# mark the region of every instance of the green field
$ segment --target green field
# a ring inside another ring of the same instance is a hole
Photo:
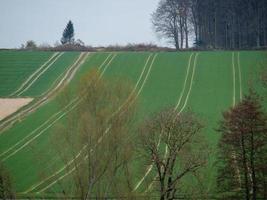
[[[53,52],[39,52],[7,51],[1,51],[0,54],[0,96],[7,96],[11,94],[13,92],[36,70],[46,61],[48,60],[51,55],[52,57]]]
[[[27,96],[32,97],[36,97],[41,95],[46,92],[52,87],[54,86],[60,77],[74,62],[77,58],[79,54],[78,52],[70,53],[68,52],[59,54],[51,52],[38,52],[8,51],[0,51],[0,96],[5,97],[9,96],[16,97],[18,96],[23,97]],[[53,56],[54,54],[58,54],[54,57]]]
[[[220,136],[215,130],[221,117],[222,112],[238,102],[247,92],[251,82],[258,92],[262,94],[262,89],[258,79],[263,65],[266,61],[267,51],[243,51],[239,52],[219,51],[217,52],[205,52],[141,53],[128,53],[124,52],[114,53],[91,53],[79,69],[69,85],[75,92],[79,84],[80,78],[92,68],[98,68],[102,65],[101,71],[105,77],[122,77],[131,81],[138,91],[138,124],[154,112],[159,111],[167,107],[176,107],[177,111],[183,112],[189,110],[196,112],[203,120],[205,124],[204,136],[208,139],[212,152],[209,159],[209,164],[203,171],[207,181],[207,187],[210,192],[214,192],[215,186],[216,169],[213,165],[216,159],[216,146]],[[71,102],[64,110],[60,110],[56,97],[7,130],[0,134],[0,159],[7,167],[13,177],[17,193],[50,193],[57,192],[57,182],[59,178],[61,183],[68,182],[67,170],[60,170],[64,164],[55,154],[50,141],[53,134],[53,129],[56,124],[64,120],[65,115],[76,106],[76,101]],[[36,70],[51,57],[53,53],[47,52],[13,52],[5,51],[0,53],[0,96],[8,96],[13,92]],[[44,72],[33,85],[19,96],[37,97],[53,87],[53,83],[60,78],[62,74],[77,58],[80,53],[64,53],[51,67]],[[154,178],[155,174],[151,171],[137,190],[143,193]],[[144,167],[135,162],[132,170],[137,172]],[[139,173],[134,177],[137,184],[144,175]],[[46,180],[50,175],[54,176]],[[73,99],[76,97],[74,92]]]

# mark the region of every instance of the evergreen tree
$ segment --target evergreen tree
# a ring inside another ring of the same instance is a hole
[[[74,42],[74,27],[72,21],[70,20],[67,25],[63,32],[62,38],[61,41],[62,44],[70,44]]]

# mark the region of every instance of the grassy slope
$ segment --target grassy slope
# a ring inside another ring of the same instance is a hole
[[[38,179],[40,169],[43,169],[43,164],[47,162],[47,160],[51,161],[51,158],[46,156],[51,156],[51,149],[49,146],[43,145],[48,143],[48,137],[43,136],[51,134],[51,129],[49,129],[41,135],[38,139],[41,139],[33,142],[23,150],[17,153],[14,157],[10,157],[5,163],[8,167],[14,176],[16,184],[16,188],[19,192],[23,191],[33,183],[37,181]],[[20,140],[26,136],[32,131],[39,126],[60,109],[56,99],[54,99],[44,106],[40,108],[34,113],[21,122],[17,124],[7,131],[0,135],[0,144],[1,152]],[[93,59],[88,59],[83,65],[71,83],[72,87],[76,87],[78,84],[80,78],[84,72],[89,70],[93,66],[100,63],[104,59],[104,55]],[[43,153],[38,150],[39,148],[43,150]],[[35,156],[39,153],[42,153],[37,157]]]
[[[206,186],[209,190],[214,184],[214,178],[216,171],[213,166],[215,159],[216,149],[216,145],[220,135],[216,133],[214,129],[217,128],[217,123],[221,116],[221,112],[227,108],[232,105],[233,87],[232,65],[231,54],[230,52],[218,52],[214,53],[206,52],[202,52],[199,56],[195,80],[193,85],[191,97],[189,101],[189,108],[195,112],[201,117],[204,122],[205,126],[203,133],[209,144],[213,154],[209,156],[209,164],[204,172],[205,174],[203,179],[207,182]]]
[[[203,119],[207,126],[204,133],[215,153],[217,142],[220,136],[214,130],[217,126],[218,119],[221,119],[221,112],[232,105],[233,88],[232,65],[232,56],[231,52],[201,52],[199,56],[192,92],[189,99],[188,108],[196,112]],[[139,98],[140,106],[140,123],[150,113],[161,109],[165,106],[173,106],[176,104],[181,91],[186,72],[187,63],[190,53],[160,53],[154,64],[145,86]],[[9,168],[14,175],[18,191],[22,191],[38,180],[38,170],[46,168],[45,172],[50,174],[59,163],[53,158],[49,157],[53,153],[49,147],[48,139],[51,134],[51,130],[40,137],[31,145],[6,162]],[[58,109],[57,104],[53,101],[40,109],[36,112],[10,130],[0,136],[0,152],[9,147],[17,141],[25,136]],[[126,76],[135,83],[137,80],[148,54],[122,53],[116,57],[106,72],[105,76]],[[241,52],[240,55],[241,60],[242,76],[244,91],[247,91],[247,82],[251,79],[249,74],[255,74],[255,68],[259,71],[260,65],[254,63],[261,63],[266,57],[266,52]],[[79,77],[89,69],[100,64],[106,58],[107,54],[95,54],[92,59],[88,59],[84,66],[78,73],[71,85],[75,88],[78,84]],[[206,177],[209,182],[206,186],[213,190],[216,172],[212,164],[215,158],[215,154],[210,157],[210,163],[206,171]],[[47,165],[46,160],[34,157],[41,151],[48,153],[43,157],[51,161],[51,170]],[[135,164],[136,171],[142,169]],[[259,82],[256,89],[260,90]],[[141,177],[136,177],[137,182]],[[239,93],[237,85],[236,92]],[[153,178],[152,174],[149,179]],[[236,83],[239,83],[237,78]]]
[[[32,184],[36,182],[38,171],[45,166],[47,166],[47,161],[47,157],[51,156],[51,151],[49,154],[49,135],[51,135],[51,128],[30,145],[26,148],[19,152],[13,157],[7,160],[7,164],[11,169],[15,176],[15,177],[19,179],[15,182],[19,183],[17,186],[20,192],[24,190]],[[120,58],[125,56],[118,55],[114,61],[115,65],[113,64],[106,70],[107,74],[113,74],[122,75],[123,69],[125,69],[123,74],[129,73],[129,79],[136,79],[142,68],[144,61],[145,55],[143,56],[129,54],[125,54],[127,60],[131,61],[137,65],[137,67],[133,67],[130,65],[127,66],[124,62],[125,60]],[[15,143],[15,139],[17,142],[17,136],[11,137],[16,134],[19,130],[23,130],[22,127],[31,127],[24,131],[20,138],[22,138],[22,135],[26,135],[32,130],[40,124],[40,122],[35,125],[30,125],[32,119],[36,117],[37,113],[39,114],[38,119],[44,119],[40,121],[43,121],[47,118],[45,114],[47,110],[48,111],[57,110],[55,101],[48,104],[47,107],[34,114],[35,116],[30,116],[23,125],[19,124],[1,136],[1,141],[6,146],[2,149],[7,149],[10,145]],[[96,54],[85,65],[88,71],[89,67],[98,66],[102,63],[106,56]],[[57,166],[59,162],[55,162],[51,169],[47,168],[47,173],[50,172],[54,172],[55,166]],[[18,170],[18,166],[25,166],[25,170]],[[27,179],[23,179],[23,177],[28,177],[29,174],[35,174],[35,176],[32,176]],[[46,159],[43,159],[38,155],[39,158],[35,157],[39,154],[46,158]],[[82,69],[79,75],[86,73]],[[36,163],[28,167],[26,166],[30,163]],[[44,149],[47,149],[47,152],[45,153]],[[14,137],[13,141],[9,140]],[[22,160],[17,158],[25,158]],[[75,85],[73,82],[71,86]],[[96,62],[95,60],[99,61],[101,62]],[[6,144],[7,140],[9,144]],[[113,67],[113,65],[117,67]],[[78,81],[78,77],[76,80]],[[31,119],[29,118],[34,117]]]
[[[150,76],[149,76],[142,92],[140,95],[139,102],[140,104],[139,123],[143,123],[144,120],[155,112],[163,109],[167,107],[169,108],[174,107],[177,103],[181,93],[185,79],[188,62],[191,53],[162,53],[158,55],[152,68]],[[147,166],[140,165],[138,161],[143,159],[139,156],[136,163],[133,164],[135,172],[141,174],[135,177],[134,182],[137,184],[143,176],[147,168]],[[142,191],[146,188],[152,179],[153,179],[155,175],[152,171],[138,190]]]
[[[253,87],[255,87],[258,92],[262,94],[264,92],[261,84],[259,80],[260,80],[260,76],[263,69],[264,67],[266,70],[267,64],[267,51],[256,51],[258,52],[252,51],[242,51],[244,52],[240,52],[240,62],[242,74],[243,93],[248,93],[249,88],[251,84],[251,82],[253,83]]]
[[[52,85],[53,87],[54,82],[60,78],[64,73],[75,61],[78,57],[79,53],[77,52],[66,52],[51,66],[50,66],[48,70],[43,74],[37,80],[32,86],[21,95],[19,96],[29,96],[33,97],[38,96],[47,91]]]
[[[0,54],[0,96],[5,97],[3,96],[7,96],[16,90],[28,77],[44,63],[46,62],[53,53],[54,52],[39,52],[17,51],[1,51]]]
[[[104,77],[115,79],[117,78],[128,81],[134,86],[139,78],[147,60],[150,54],[148,53],[118,53],[115,58],[107,69],[104,75]],[[51,193],[54,191],[61,191],[62,187],[57,184],[45,191],[46,194]],[[59,182],[65,186],[63,187],[68,187],[70,182],[69,180],[70,176],[71,175],[67,175],[63,180]],[[140,83],[137,88],[137,91],[140,87]],[[64,176],[65,172],[60,174]],[[56,170],[52,170],[50,173],[52,172]],[[58,178],[60,176],[58,176],[54,178]]]
[[[140,121],[137,123],[142,123],[143,120],[149,115],[158,110],[162,109],[166,106],[172,106],[172,108],[176,104],[182,88],[186,72],[186,70],[190,53],[160,53],[156,59],[153,65],[149,76],[147,80],[139,97],[139,101],[140,105],[139,109],[140,113],[138,117]],[[119,55],[117,59],[113,63],[110,67],[105,76],[123,75],[130,78],[134,75],[132,73],[136,71],[134,68],[139,69],[140,73],[135,74],[135,82],[138,81],[136,75],[141,74],[140,67],[144,66],[144,62],[140,65],[137,64],[135,60],[131,61],[130,57],[133,57],[130,52],[129,54],[125,54]],[[134,177],[136,183],[139,181],[144,171],[143,166],[140,166],[140,162],[135,162],[132,164],[134,172],[143,172],[139,175]],[[56,185],[49,190],[48,189],[48,193],[58,189]],[[137,89],[140,89],[141,84],[145,78],[142,78],[140,83]],[[148,57],[148,54],[139,54],[139,59],[145,55]],[[62,183],[69,182],[69,178],[65,178]],[[152,57],[148,64],[147,68],[151,65]],[[143,184],[140,188],[144,188]],[[151,176],[155,174],[152,173]]]

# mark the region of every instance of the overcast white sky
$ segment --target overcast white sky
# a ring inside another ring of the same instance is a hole
[[[31,39],[35,41],[39,44],[46,43],[53,44],[60,39],[64,28],[69,19],[73,20],[75,31],[75,38],[80,39],[89,45],[97,46],[102,45],[116,44],[139,43],[143,42],[146,43],[152,42],[161,45],[165,44],[158,40],[152,29],[151,20],[151,14],[156,8],[159,0],[0,0],[0,48],[9,48],[18,47],[26,41]]]

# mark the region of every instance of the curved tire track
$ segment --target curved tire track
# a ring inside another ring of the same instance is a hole
[[[46,181],[60,173],[67,168],[70,164],[74,162],[74,160],[78,158],[82,153],[82,151],[88,146],[84,146],[82,149],[75,157],[59,170],[55,173],[41,182],[25,192],[25,193],[30,192],[31,192],[34,190]],[[75,166],[74,168],[62,175],[51,183],[44,187],[40,189],[36,192],[37,194],[41,193],[51,187],[59,181],[61,180],[70,174],[75,170]],[[157,53],[153,58],[143,82],[137,93],[137,96],[139,96],[141,92],[142,91],[148,77],[152,68],[154,62],[157,56]],[[150,59],[151,55],[150,55],[147,60],[142,72],[139,78],[139,80],[141,80],[144,73],[143,73],[147,67],[147,65]],[[103,138],[109,131],[111,127],[108,127],[101,138],[99,138],[97,145],[101,142]],[[136,90],[140,81],[138,81],[135,86],[134,89]],[[135,97],[132,101],[132,102],[136,100],[136,98]],[[84,160],[88,159],[86,158],[88,157],[84,157]],[[126,101],[129,99],[128,97]],[[120,109],[119,107],[118,111]],[[93,151],[93,149],[90,150]],[[117,110],[116,112],[118,112]]]
[[[90,53],[85,53],[83,52],[69,68],[66,72],[62,79],[58,82],[56,86],[49,91],[44,95],[34,102],[29,106],[15,113],[9,117],[4,119],[1,123],[0,126],[0,134],[2,134],[4,130],[5,130],[10,127],[17,121],[33,112],[37,109],[51,100],[60,90],[64,88],[66,84],[68,84],[71,79],[79,68],[85,61],[89,54]]]
[[[189,89],[188,90],[184,103],[182,107],[178,113],[176,117],[184,110],[187,104],[189,97],[191,93],[193,83],[195,72],[197,61],[199,53],[196,53],[194,60],[194,62],[192,72]],[[191,61],[193,54],[193,52],[190,56],[188,63],[187,72],[184,84],[183,89],[180,95],[180,97],[177,104],[174,109],[174,111],[177,111],[178,108],[184,95],[185,89],[187,84],[188,76],[190,71]],[[137,184],[133,191],[135,191],[138,189],[145,179],[149,174],[152,170],[153,166],[153,164],[151,164],[145,174]],[[152,181],[151,183],[145,192],[145,193],[150,190],[154,182]],[[167,151],[167,147],[166,145],[165,152],[165,156],[166,158]],[[159,146],[160,144],[160,139],[158,145]],[[156,175],[154,179],[156,179],[157,176]]]

